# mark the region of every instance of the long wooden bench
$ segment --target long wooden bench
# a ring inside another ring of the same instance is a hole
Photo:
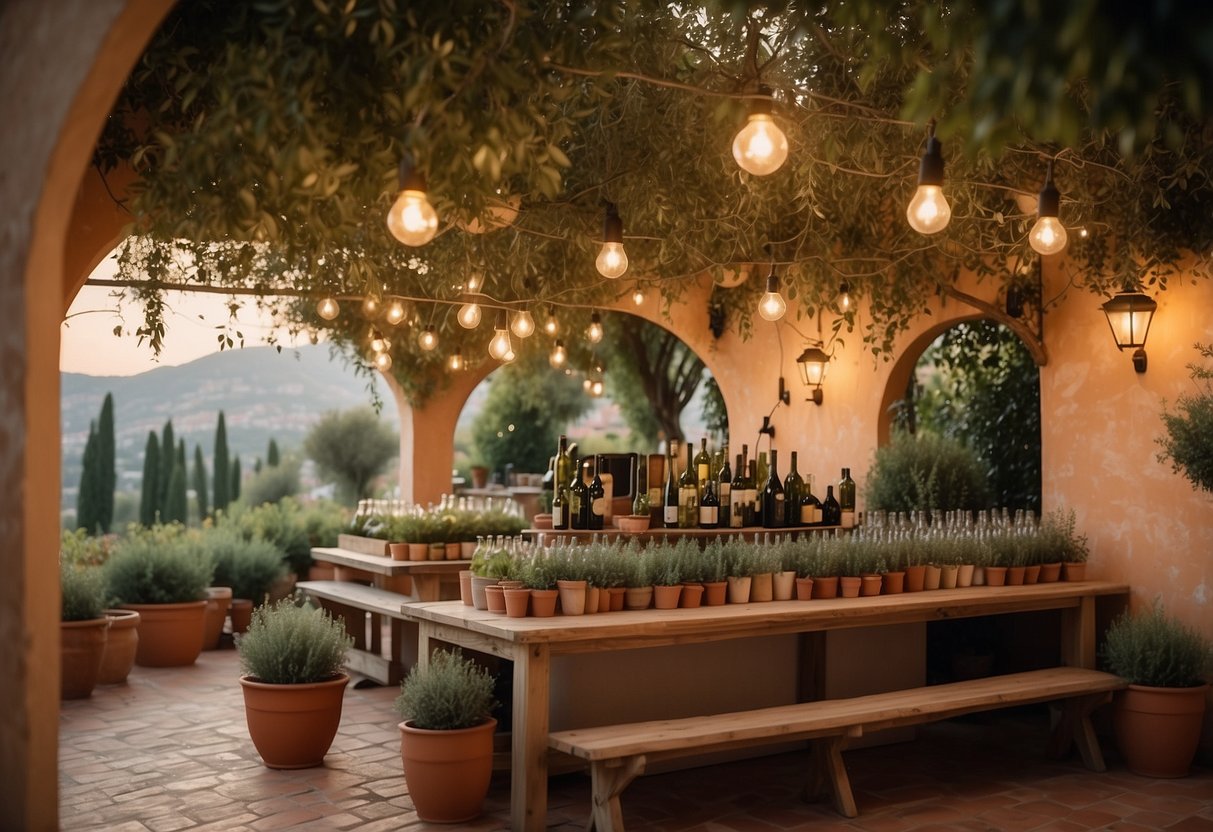
[[[341,581],[301,581],[295,586],[344,623],[346,630],[354,640],[354,646],[347,656],[346,669],[385,685],[396,684],[402,677],[406,666],[416,659],[416,624],[407,620],[402,611],[402,603],[409,599],[395,592],[357,583]],[[388,650],[385,656],[381,627],[386,620],[390,624]]]
[[[592,765],[592,811],[588,828],[608,832],[624,830],[620,794],[649,762],[690,754],[795,740],[812,740],[812,775],[807,793],[811,798],[831,794],[839,812],[849,818],[858,814],[841,753],[845,741],[869,731],[936,721],[960,715],[1018,705],[1060,700],[1061,714],[1054,727],[1049,751],[1060,757],[1076,744],[1086,766],[1096,772],[1106,769],[1089,717],[1091,711],[1128,683],[1115,675],[1082,668],[1062,667],[837,700],[824,700],[739,712],[563,731],[549,734],[550,747],[586,760]]]

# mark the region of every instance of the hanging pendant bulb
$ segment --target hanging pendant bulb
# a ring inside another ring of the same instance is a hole
[[[951,215],[951,209],[942,191],[944,176],[944,163],[941,151],[941,144],[935,137],[935,123],[932,119],[928,126],[928,137],[926,150],[921,160],[918,187],[907,209],[907,219],[912,228],[923,234],[932,234],[940,231],[948,225]]]
[[[643,305],[645,298],[645,293],[641,288],[637,287],[632,294],[632,300],[635,306],[639,306]]]
[[[340,309],[338,302],[334,298],[326,296],[317,303],[316,310],[318,315],[324,320],[329,321],[333,320],[338,316]]]
[[[419,337],[419,345],[423,351],[433,351],[438,345],[438,337],[432,325],[428,325]]]
[[[363,315],[369,319],[375,318],[378,314],[380,307],[380,302],[376,297],[368,295],[364,298],[361,306]]]
[[[589,392],[591,396],[597,398],[602,396],[604,392],[604,383],[600,380],[591,381]]]
[[[773,264],[771,270],[767,278],[766,291],[760,300],[758,311],[761,317],[768,321],[774,322],[783,317],[786,312],[786,302],[780,292],[780,284]]]
[[[464,360],[462,354],[461,349],[457,348],[454,354],[449,357],[447,362],[447,366],[449,370],[456,372],[463,370],[464,366]]]
[[[390,343],[377,328],[372,328],[371,332],[370,345],[373,352],[378,353],[384,352],[390,345]]]
[[[586,336],[589,341],[594,344],[601,342],[604,332],[599,313],[594,312],[591,318],[591,322],[586,331]]]
[[[549,363],[552,368],[557,369],[563,368],[567,362],[567,352],[562,341],[557,340],[549,356]]]
[[[438,222],[436,213],[429,202],[424,177],[414,169],[411,157],[406,154],[400,163],[398,170],[399,194],[387,216],[387,225],[393,236],[403,244],[416,247],[424,245],[435,237]]]
[[[838,309],[841,314],[846,314],[851,310],[852,304],[849,283],[845,282],[840,283],[836,304]]]
[[[548,316],[544,324],[544,332],[550,336],[555,336],[559,331],[559,325],[557,320],[555,317],[555,311],[554,307],[550,307]]]
[[[516,358],[516,354],[514,350],[511,345],[511,347],[501,361],[504,363],[512,363]]]
[[[510,328],[512,333],[520,339],[525,339],[534,333],[535,329],[535,324],[530,311],[524,308],[515,314],[511,322]]]
[[[759,85],[758,94],[764,97],[753,100],[746,125],[740,130],[733,141],[732,150],[736,162],[744,170],[756,176],[769,175],[781,167],[788,155],[788,143],[785,135],[772,118],[772,90],[768,87]]]
[[[506,357],[513,352],[506,320],[505,311],[500,311],[493,336],[489,343],[488,352],[491,357],[499,361],[513,360]]]
[[[465,303],[461,307],[457,315],[457,319],[459,324],[466,329],[475,329],[479,324],[482,318],[482,314],[481,307],[475,303]]]
[[[399,301],[393,301],[388,307],[385,317],[388,324],[395,326],[401,323],[405,319],[406,311],[403,303]]]
[[[614,203],[607,202],[604,220],[603,245],[596,260],[596,267],[600,274],[607,278],[614,279],[625,273],[628,267],[628,260],[623,244],[623,225]]]
[[[391,355],[386,352],[380,352],[375,354],[373,361],[375,367],[379,370],[385,372],[391,368],[393,363]]]
[[[1053,161],[1050,160],[1044,185],[1038,196],[1038,218],[1029,235],[1030,246],[1041,255],[1050,255],[1059,253],[1066,247],[1068,240],[1067,230],[1058,220],[1060,196],[1053,179]]]

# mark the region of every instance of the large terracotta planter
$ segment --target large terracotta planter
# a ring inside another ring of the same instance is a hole
[[[402,764],[410,799],[420,819],[427,822],[446,823],[466,822],[480,815],[489,786],[492,772],[493,740],[497,720],[491,718],[479,725],[460,730],[428,730],[416,728],[408,721],[400,723]]]
[[[1165,688],[1133,685],[1117,694],[1114,723],[1117,744],[1125,758],[1128,770],[1140,775],[1163,778],[1179,778],[1187,775],[1199,742],[1208,684],[1189,688]]]
[[[138,641],[138,626],[140,619],[139,613],[133,610],[109,609],[104,612],[110,623],[97,684],[116,684],[125,682],[134,664]]]
[[[241,676],[247,723],[250,736],[265,765],[275,769],[295,769],[319,766],[332,743],[340,723],[344,691],[349,679],[348,675],[342,674],[333,679],[309,684],[265,684],[249,676]]]
[[[175,667],[192,665],[202,651],[207,600],[173,604],[124,604],[121,608],[134,610],[140,613],[139,636],[135,661],[141,667]]]
[[[208,650],[218,649],[224,626],[232,600],[232,590],[228,587],[209,587],[207,591],[208,595],[205,622],[205,631],[203,641],[203,649]]]
[[[89,697],[98,681],[110,622],[109,618],[103,617],[80,621],[61,621],[61,691],[61,699],[79,699]]]

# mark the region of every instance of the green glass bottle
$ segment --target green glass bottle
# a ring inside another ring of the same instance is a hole
[[[804,485],[801,477],[797,469],[798,459],[798,451],[792,451],[790,457],[790,470],[784,481],[784,491],[785,495],[784,508],[785,514],[782,525],[792,527],[800,525],[800,509]]]
[[[693,447],[688,442],[687,451],[687,466],[679,480],[679,528],[696,528],[698,520],[697,508],[698,504],[698,493],[696,472],[693,455]]]

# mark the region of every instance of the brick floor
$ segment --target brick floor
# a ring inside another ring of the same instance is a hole
[[[135,669],[126,685],[98,688],[90,699],[62,703],[60,746],[61,828],[121,832],[335,830],[424,832],[451,828],[424,824],[413,813],[399,762],[395,688],[347,688],[341,728],[323,768],[287,772],[265,769],[248,738],[234,650],[206,651],[193,668]],[[623,803],[629,830],[769,832],[791,830],[866,832],[1005,831],[1164,830],[1171,832],[1213,832],[1213,770],[1197,768],[1184,780],[1152,780],[1127,773],[1110,742],[1104,742],[1110,770],[1102,775],[1086,771],[1077,760],[1053,761],[1044,756],[1048,717],[1043,710],[981,716],[923,727],[918,742],[849,752],[846,758],[861,815],[852,821],[840,817],[827,805],[801,802],[804,755],[787,754],[640,778],[625,793]],[[548,826],[558,832],[582,830],[588,815],[589,780],[574,773],[551,779]],[[508,776],[495,776],[483,818],[462,828],[487,831],[508,829]]]

